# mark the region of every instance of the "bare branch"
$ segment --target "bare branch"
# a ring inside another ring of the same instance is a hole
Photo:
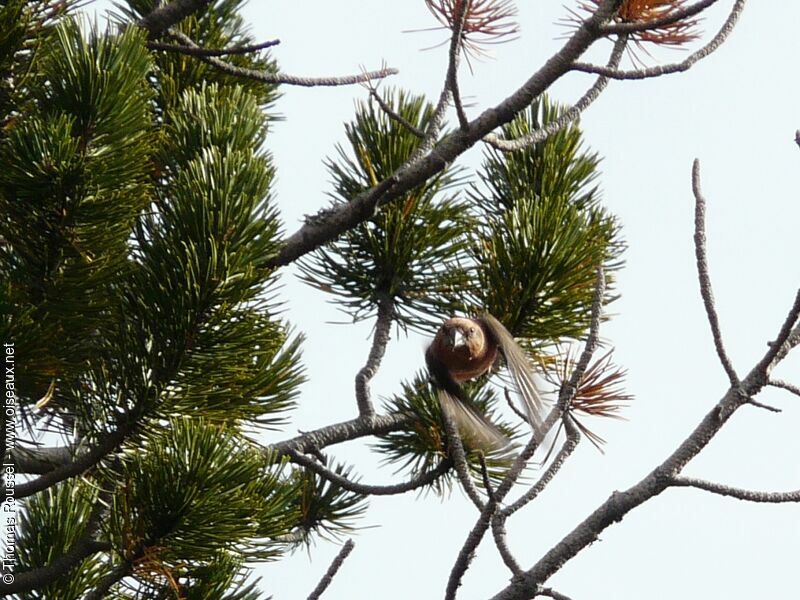
[[[783,411],[778,408],[755,400],[749,397],[747,404],[775,413],[780,413]]]
[[[707,44],[690,55],[682,62],[631,70],[618,70],[586,63],[575,62],[571,66],[571,70],[607,76],[612,79],[633,80],[655,77],[685,71],[704,58],[711,54],[722,45],[735,26],[744,7],[746,0],[737,0],[724,24],[713,39]]]
[[[213,56],[199,56],[199,58],[223,72],[232,76],[254,80],[269,84],[276,84],[293,85],[306,87],[327,86],[338,86],[355,84],[375,79],[381,79],[398,73],[398,69],[386,68],[375,71],[367,71],[353,75],[338,77],[299,77],[281,73],[273,73],[236,66]],[[170,36],[178,40],[185,46],[191,48],[202,48],[185,34],[174,30],[170,32]]]
[[[800,316],[800,289],[798,289],[793,305],[788,314],[775,340],[769,343],[769,350],[757,367],[762,370],[767,377],[774,366],[774,365],[785,357],[791,349],[795,347],[800,341],[800,325],[795,326]]]
[[[700,162],[696,158],[693,163],[692,176],[692,188],[695,199],[695,226],[694,237],[696,262],[701,293],[708,321],[710,325],[714,342],[719,359],[728,376],[731,386],[739,386],[739,378],[726,352],[723,342],[708,269],[706,246],[705,221],[706,203],[700,187]]]
[[[580,442],[581,436],[579,431],[572,422],[568,415],[564,420],[565,429],[567,433],[567,437],[558,453],[550,464],[547,469],[540,477],[536,484],[530,488],[518,499],[513,503],[502,510],[500,513],[504,519],[513,514],[535,499],[546,487],[552,480]]]
[[[707,491],[712,493],[731,497],[742,500],[760,503],[783,503],[800,502],[800,490],[796,490],[788,492],[766,492],[749,490],[733,487],[718,483],[689,477],[675,477],[671,482],[670,486],[681,487],[690,487]]]
[[[702,0],[694,4],[671,12],[665,16],[647,21],[639,21],[620,23],[609,23],[600,28],[607,35],[635,33],[659,28],[673,24],[685,19],[699,14],[719,0]]]
[[[305,432],[291,439],[267,445],[264,450],[265,456],[273,461],[276,454],[280,456],[288,454],[290,449],[300,453],[306,453],[324,448],[331,445],[357,439],[365,436],[378,435],[400,430],[412,424],[413,416],[396,413],[388,415],[378,415],[366,418],[362,417],[326,426],[309,432]]]
[[[148,31],[151,37],[156,37],[184,19],[194,13],[204,8],[210,4],[212,0],[172,0],[171,2],[157,7],[145,17],[139,21],[139,25]]]
[[[328,469],[325,465],[311,459],[302,454],[290,449],[287,453],[292,461],[310,470],[331,482],[348,491],[366,495],[394,495],[411,491],[430,484],[443,475],[452,467],[452,462],[447,459],[441,461],[433,470],[420,474],[408,481],[402,483],[390,485],[369,485],[353,481]]]
[[[118,583],[132,571],[132,563],[129,561],[124,561],[115,567],[99,582],[95,588],[85,596],[85,600],[102,600],[107,597],[108,593],[113,586]]]
[[[215,49],[196,46],[195,47],[176,44],[170,44],[153,41],[147,41],[147,47],[152,50],[157,50],[184,54],[192,56],[205,57],[216,57],[230,55],[248,54],[279,45],[281,41],[277,39],[260,43],[254,44]]]
[[[65,554],[60,556],[52,561],[47,566],[15,574],[13,582],[0,584],[0,592],[5,595],[14,593],[18,594],[43,588],[69,573],[85,559],[98,552],[109,552],[112,548],[110,543],[92,539],[89,535],[80,540]]]
[[[780,379],[773,379],[775,378],[769,380],[768,385],[779,388],[784,389],[800,397],[800,386],[785,381]]]
[[[493,487],[490,479],[488,469],[485,458],[482,453],[479,457],[479,461],[481,469],[482,482],[486,491],[487,495],[490,500],[495,500]]]
[[[318,600],[327,587],[328,587],[345,560],[354,548],[354,542],[349,538],[342,547],[337,555],[329,567],[326,573],[317,586],[308,597],[308,600]]]
[[[483,508],[479,517],[466,539],[459,553],[449,576],[444,600],[454,600],[457,589],[461,584],[461,579],[468,568],[474,555],[475,550],[483,538],[499,505],[510,491],[530,459],[534,454],[538,446],[535,435],[530,440],[517,457],[503,480]]]
[[[583,111],[597,99],[609,82],[609,78],[601,75],[596,80],[592,87],[571,107],[555,120],[525,136],[511,140],[502,139],[493,132],[483,137],[483,141],[497,149],[506,152],[513,152],[543,141],[577,119]],[[627,44],[627,37],[621,35],[615,43],[607,65],[608,68],[616,68],[620,62]]]
[[[366,364],[359,371],[355,379],[356,397],[359,414],[363,417],[370,417],[374,415],[375,411],[371,401],[369,383],[377,372],[389,341],[392,321],[394,314],[394,303],[393,298],[387,295],[381,297],[378,301],[377,320],[375,326],[373,340]]]
[[[523,570],[513,555],[507,544],[505,524],[505,520],[500,513],[496,513],[491,520],[491,527],[494,540],[499,553],[503,561],[514,576],[522,576]]]

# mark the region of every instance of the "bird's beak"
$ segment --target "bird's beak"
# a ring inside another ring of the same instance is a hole
[[[457,348],[466,344],[466,339],[464,333],[459,329],[451,329],[449,333],[450,333],[450,346],[453,348]]]

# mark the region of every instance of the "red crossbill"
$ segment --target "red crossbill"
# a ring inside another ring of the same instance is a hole
[[[542,441],[544,434],[542,428],[545,405],[533,378],[533,367],[526,354],[503,325],[487,312],[474,319],[454,317],[446,321],[441,327],[426,352],[426,362],[444,409],[450,412],[457,424],[468,431],[489,448],[508,445],[508,440],[477,408],[465,392],[460,383],[480,376],[492,369],[498,358],[498,353],[502,355],[521,398],[530,424],[538,441]]]

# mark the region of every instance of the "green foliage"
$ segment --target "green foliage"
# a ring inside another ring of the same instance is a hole
[[[147,202],[149,154],[150,92],[145,79],[152,66],[141,32],[132,29],[116,38],[93,34],[87,41],[74,21],[64,21],[49,38],[50,44],[39,49],[35,86],[31,83],[32,105],[15,119],[0,147],[0,213],[0,235],[6,242],[0,250],[0,273],[4,279],[6,300],[22,318],[19,324],[7,321],[8,333],[21,341],[20,355],[28,360],[20,387],[22,397],[34,400],[41,396],[55,378],[69,379],[81,371],[94,354],[96,338],[108,333],[114,320],[114,284],[127,268],[127,243],[135,218]],[[34,322],[35,336],[21,334],[18,325]]]
[[[327,539],[336,539],[355,530],[355,522],[367,509],[366,499],[363,495],[345,490],[341,486],[319,476],[311,470],[299,468],[293,472],[292,479],[296,491],[291,504],[299,515],[293,531],[297,543],[311,544],[313,533]],[[336,474],[350,479],[352,468],[337,463],[331,470]]]
[[[85,533],[90,511],[99,511],[104,528],[95,535],[112,549],[94,552],[67,576],[25,598],[80,598],[123,559],[132,561],[135,589],[118,586],[113,597],[160,598],[182,597],[254,600],[258,596],[245,564],[277,557],[287,546],[278,540],[299,522],[297,481],[246,437],[260,426],[275,426],[292,404],[302,377],[299,336],[277,317],[274,274],[263,266],[278,248],[281,227],[271,194],[274,172],[269,156],[258,148],[266,138],[268,119],[262,109],[276,98],[274,87],[210,75],[211,69],[196,58],[149,53],[144,33],[135,26],[104,34],[67,17],[56,24],[29,12],[48,3],[29,3],[0,6],[0,24],[19,16],[18,29],[0,31],[0,108],[0,335],[16,343],[19,398],[26,408],[47,394],[44,420],[80,453],[123,430],[125,441],[79,480],[63,482],[31,497],[25,507],[19,547],[22,565],[39,569],[68,552]],[[196,39],[213,47],[247,42],[234,2],[217,2],[211,11],[189,21]],[[231,60],[259,68],[276,68],[269,60],[243,56]]]
[[[375,446],[384,455],[387,463],[398,465],[400,470],[413,477],[434,470],[444,458],[449,456],[448,442],[441,410],[441,405],[426,373],[418,373],[410,383],[403,381],[401,394],[389,398],[385,403],[386,410],[409,416],[414,422],[407,430],[392,432],[381,436]],[[483,485],[479,456],[483,455],[491,482],[497,483],[502,479],[513,460],[508,449],[497,450],[487,455],[483,453],[481,441],[470,439],[469,432],[461,431],[460,435],[472,474],[479,485]],[[518,427],[501,419],[496,412],[497,396],[484,379],[476,382],[467,382],[463,387],[478,409],[508,437],[512,438],[519,433]],[[440,494],[449,489],[456,478],[454,471],[448,471],[446,475],[436,480],[432,485],[433,490]]]
[[[544,141],[513,153],[504,154],[494,150],[488,151],[479,176],[484,185],[471,190],[470,199],[480,225],[476,230],[471,251],[476,268],[475,304],[498,318],[515,335],[525,339],[529,345],[539,347],[566,338],[579,338],[587,328],[598,266],[604,265],[609,290],[613,290],[613,272],[621,266],[620,256],[624,246],[619,237],[619,223],[601,204],[597,187],[593,185],[597,176],[598,156],[582,149],[582,137],[578,124],[572,124]],[[502,130],[507,139],[523,136],[559,118],[564,109],[542,98]],[[613,299],[609,291],[606,301]]]
[[[18,553],[19,564],[13,569],[18,572],[48,564],[69,552],[76,543],[85,537],[93,509],[98,500],[96,490],[79,480],[72,480],[51,488],[27,500],[22,510],[18,510],[19,526],[15,547]],[[90,556],[81,561],[72,572],[53,583],[31,592],[19,595],[22,600],[72,600],[79,597],[108,571],[108,567],[102,563],[97,555]]]
[[[134,555],[145,555],[149,549],[156,553],[161,563],[177,570],[183,562],[205,564],[216,559],[220,550],[234,551],[249,558],[268,559],[277,556],[279,547],[269,541],[281,534],[294,519],[290,502],[293,487],[282,480],[280,469],[264,467],[268,462],[262,452],[231,429],[211,424],[200,418],[179,418],[165,423],[160,430],[152,430],[136,452],[126,453],[118,477],[122,484],[114,497],[110,528],[118,545]]]
[[[350,230],[301,264],[303,279],[314,286],[337,295],[342,306],[356,321],[372,316],[382,298],[392,299],[397,324],[428,330],[457,307],[458,290],[468,279],[458,260],[465,257],[464,236],[469,226],[466,205],[445,192],[456,182],[451,170],[446,170],[382,209],[373,218]],[[355,122],[345,125],[350,151],[337,147],[339,158],[328,162],[334,183],[334,205],[348,202],[389,176],[414,154],[421,141],[418,137],[372,102],[359,104]],[[399,91],[390,94],[387,103],[394,111],[418,129],[424,129],[432,115],[432,106],[419,97]]]

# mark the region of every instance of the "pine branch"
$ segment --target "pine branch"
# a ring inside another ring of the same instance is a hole
[[[269,268],[287,265],[374,215],[377,206],[393,201],[440,172],[462,154],[489,133],[512,120],[563,75],[569,71],[572,64],[601,36],[600,28],[614,13],[623,0],[606,0],[594,14],[580,25],[560,50],[555,54],[516,91],[497,105],[486,110],[470,122],[468,130],[458,130],[445,137],[429,152],[419,158],[414,157],[377,185],[348,202],[319,214],[317,218],[310,219],[298,230],[287,238],[279,252],[263,266]]]
[[[382,296],[378,301],[378,313],[373,337],[373,341],[366,364],[360,370],[356,376],[355,386],[357,403],[360,416],[368,418],[374,416],[375,412],[370,396],[369,383],[378,371],[381,361],[385,353],[387,345],[390,339],[390,332],[394,311],[394,300],[388,296]]]
[[[800,490],[796,490],[788,492],[767,492],[750,490],[733,487],[718,483],[695,478],[685,477],[676,477],[671,480],[670,485],[674,487],[690,487],[710,492],[716,494],[752,502],[761,503],[789,503],[800,502]]]
[[[229,55],[236,55],[252,53],[278,45],[281,41],[277,39],[260,43],[229,47],[230,48],[206,48],[198,46],[194,47],[185,45],[175,44],[170,44],[148,40],[147,45],[149,49],[183,54],[191,56],[204,57],[217,57]]]
[[[107,495],[104,491],[98,499],[87,521],[85,534],[64,554],[56,558],[46,566],[15,574],[12,583],[4,583],[0,588],[3,596],[14,593],[19,594],[39,589],[55,582],[59,579],[67,575],[85,559],[98,552],[109,552],[113,548],[110,542],[95,539],[100,527]]]
[[[484,136],[483,141],[495,148],[504,152],[513,152],[544,141],[577,119],[584,110],[595,101],[608,85],[609,78],[602,75],[597,78],[595,82],[579,100],[554,121],[522,137],[514,139],[503,139],[493,132]],[[622,35],[615,43],[607,64],[608,68],[616,68],[620,62],[627,44],[627,37]]]
[[[331,445],[354,440],[362,437],[378,435],[400,430],[412,424],[413,419],[410,415],[396,414],[378,415],[371,417],[361,417],[327,426],[311,431],[302,433],[296,437],[265,446],[265,455],[270,461],[274,460],[275,452],[279,456],[286,455],[290,449],[300,453],[306,453],[324,448]]]
[[[376,79],[381,79],[398,73],[398,69],[390,68],[385,68],[375,71],[367,71],[354,75],[335,77],[302,77],[294,76],[283,73],[273,73],[237,66],[215,57],[200,53],[197,58],[213,66],[222,72],[238,78],[250,79],[268,84],[275,84],[294,85],[303,87],[334,86],[350,85]],[[187,35],[176,30],[170,31],[170,36],[178,40],[183,46],[195,50],[202,50],[202,47],[197,44]]]
[[[408,481],[390,485],[368,485],[353,481],[330,470],[321,463],[311,459],[289,448],[287,453],[291,461],[296,463],[310,470],[345,490],[359,494],[380,496],[401,494],[410,491],[429,485],[448,472],[452,466],[452,462],[446,459],[441,461],[433,470],[420,474]]]
[[[587,63],[576,62],[572,64],[571,70],[605,76],[613,79],[626,80],[638,80],[687,71],[698,62],[711,54],[724,43],[736,24],[745,4],[745,0],[737,0],[728,17],[718,32],[711,41],[679,63],[673,63],[646,68],[630,70],[621,70],[599,66]]]

